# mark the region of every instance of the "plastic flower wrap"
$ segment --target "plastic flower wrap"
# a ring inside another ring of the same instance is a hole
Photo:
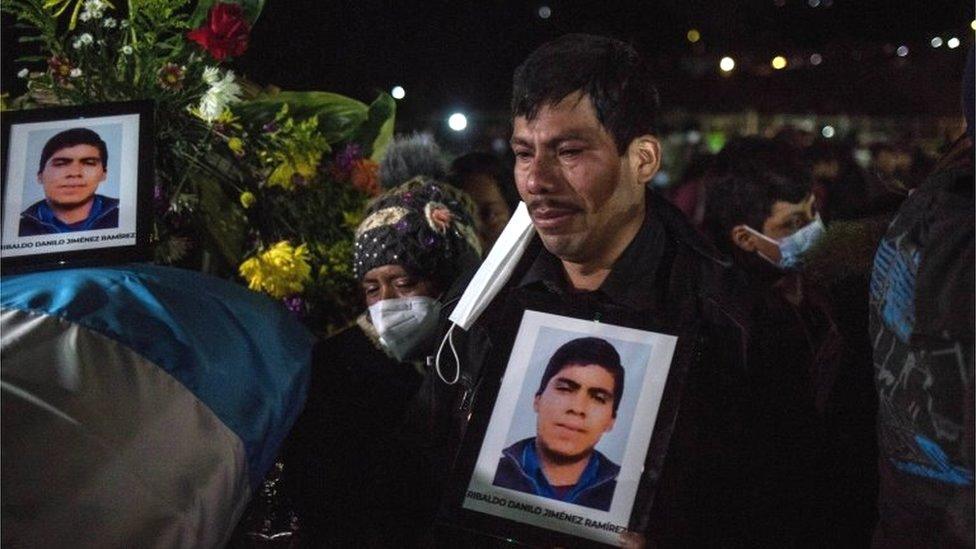
[[[311,268],[308,262],[309,256],[305,243],[294,248],[288,241],[281,241],[262,253],[243,262],[239,268],[240,275],[247,281],[250,289],[265,292],[278,299],[301,293],[311,276]]]

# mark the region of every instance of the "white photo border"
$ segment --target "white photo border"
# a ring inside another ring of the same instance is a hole
[[[627,528],[636,498],[643,468],[677,342],[675,336],[527,310],[523,317],[477,458],[462,503],[464,509],[494,516],[610,545],[619,545],[621,533]],[[607,512],[492,485],[501,449],[505,447],[507,434],[517,410],[516,405],[526,383],[535,384],[535,378],[528,379],[530,359],[538,343],[539,332],[542,327],[551,327],[583,337],[590,336],[649,345],[650,349],[637,402],[632,406],[637,410],[630,425],[618,427],[628,429],[628,437],[611,505]]]

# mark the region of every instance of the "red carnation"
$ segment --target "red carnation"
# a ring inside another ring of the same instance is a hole
[[[187,38],[199,44],[206,50],[218,61],[222,61],[229,56],[239,56],[247,50],[250,27],[244,16],[243,8],[237,4],[217,2],[211,9],[208,16],[208,21],[202,26],[187,33]]]

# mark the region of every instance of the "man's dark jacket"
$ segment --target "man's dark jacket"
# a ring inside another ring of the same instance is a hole
[[[728,265],[689,224],[677,209],[652,192],[648,192],[646,221],[599,290],[580,293],[567,288],[560,262],[542,247],[538,237],[530,244],[508,282],[469,331],[454,329],[454,341],[460,357],[460,380],[449,387],[430,371],[407,418],[415,424],[404,429],[423,445],[438,471],[454,470],[459,479],[469,475],[474,463],[468,451],[454,464],[454,458],[470,419],[482,429],[496,395],[525,309],[679,336],[646,460],[629,529],[646,533],[650,541],[668,544],[747,544],[750,538],[751,511],[749,489],[755,480],[750,453],[755,445],[743,420],[747,395],[743,372],[748,338],[741,308],[736,305],[736,290],[727,287]],[[445,513],[464,496],[458,481],[445,496]],[[441,356],[441,367],[451,379],[453,360]],[[453,292],[459,297],[464,287],[463,282]]]
[[[587,466],[577,485],[570,491],[571,499],[563,500],[578,505],[605,511],[609,510],[616,486],[616,478],[621,468],[597,450],[593,450]],[[535,436],[519,441],[503,450],[492,485],[547,497],[537,489],[538,483],[531,472],[526,468],[523,458],[526,451],[535,452]],[[585,479],[586,473],[592,466],[594,473],[591,478]]]
[[[96,194],[93,199],[92,209],[88,217],[83,221],[69,225],[62,222],[56,218],[46,200],[41,200],[33,204],[22,212],[18,232],[18,237],[69,232],[117,228],[119,220],[119,200],[114,198]]]

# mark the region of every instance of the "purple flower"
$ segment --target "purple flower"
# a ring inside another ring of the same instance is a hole
[[[298,317],[301,317],[304,311],[304,300],[298,295],[294,295],[282,299],[282,302],[289,311]]]
[[[362,149],[360,145],[353,143],[348,145],[336,155],[335,164],[343,171],[350,171],[353,167],[354,162],[362,157]]]
[[[396,230],[399,232],[403,232],[407,230],[409,226],[409,222],[405,219],[401,219],[395,226]]]
[[[262,126],[262,131],[266,133],[273,133],[278,131],[278,124],[274,121],[270,121]]]

